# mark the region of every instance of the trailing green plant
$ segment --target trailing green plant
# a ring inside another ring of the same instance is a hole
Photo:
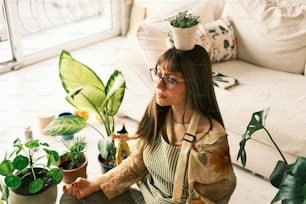
[[[0,204],[4,203],[8,203],[8,198],[9,192],[8,188],[2,180],[0,180],[0,194],[1,198],[0,200]]]
[[[274,203],[281,200],[283,204],[295,204],[297,203],[306,204],[306,158],[302,157],[298,157],[296,161],[292,164],[288,164],[288,163],[280,149],[265,126],[266,118],[269,112],[270,108],[269,108],[253,113],[251,119],[241,140],[239,144],[240,148],[237,156],[237,160],[241,160],[243,167],[245,167],[247,161],[246,146],[246,142],[251,139],[253,134],[259,130],[264,130],[267,134],[270,139],[281,156],[283,160],[278,162],[275,167],[271,174],[270,179],[271,184],[279,189],[277,193],[271,202]]]
[[[72,142],[69,140],[63,140],[64,146],[65,146],[67,151],[62,155],[62,159],[66,160],[70,160],[69,161],[65,166],[61,166],[65,169],[74,169],[80,167],[85,161],[83,154],[85,152],[87,145],[87,144],[84,137],[76,137],[76,140]]]
[[[200,16],[196,16],[190,13],[189,14],[187,10],[179,12],[177,15],[176,15],[166,19],[166,20],[170,22],[170,25],[174,26],[172,27],[182,28],[186,28],[191,27],[197,25],[200,21]]]
[[[14,150],[10,154],[6,153],[3,160],[0,164],[0,175],[4,176],[4,181],[6,186],[11,189],[16,190],[22,187],[25,187],[29,193],[34,194],[40,192],[46,185],[50,185],[57,184],[61,182],[63,177],[62,169],[58,168],[58,166],[60,159],[58,152],[49,148],[49,143],[40,142],[39,140],[30,140],[24,143],[23,144],[18,137],[13,143]],[[31,182],[28,184],[25,178],[32,178]]]
[[[119,70],[115,70],[108,79],[106,87],[103,82],[94,71],[87,66],[74,59],[68,51],[63,50],[60,55],[59,66],[59,73],[63,88],[67,93],[66,100],[77,109],[89,112],[95,114],[103,123],[106,136],[97,128],[89,123],[84,118],[75,115],[71,116],[66,116],[57,118],[49,124],[45,130],[47,135],[70,135],[78,132],[88,126],[96,130],[101,135],[101,139],[99,141],[98,146],[101,157],[106,160],[115,160],[116,150],[114,139],[110,137],[115,128],[115,119],[114,117],[117,113],[121,105],[125,93],[126,83],[124,76]]]

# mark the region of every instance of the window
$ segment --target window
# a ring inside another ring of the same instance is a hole
[[[113,36],[120,34],[118,13],[119,11],[118,1],[106,0],[42,0],[0,0],[1,7],[0,20],[0,49],[1,53],[0,60],[0,73],[18,68],[41,60],[47,58],[58,55],[61,49],[74,49]]]

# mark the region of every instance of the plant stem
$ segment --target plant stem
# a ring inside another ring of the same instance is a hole
[[[268,130],[264,127],[262,128],[265,130],[269,137],[272,142],[281,156],[285,163],[288,164],[287,160],[285,158],[280,149],[273,139]]]
[[[94,129],[101,135],[104,137],[105,137],[103,133],[100,131],[98,130],[100,129],[98,129],[94,126],[88,123],[87,124],[87,125]]]

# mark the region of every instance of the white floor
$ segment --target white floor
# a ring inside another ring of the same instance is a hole
[[[31,126],[35,137],[50,142],[55,149],[62,150],[63,147],[58,138],[41,135],[38,130],[37,116],[39,111],[43,110],[50,109],[57,113],[64,111],[73,111],[72,107],[64,99],[65,94],[59,80],[58,71],[58,57],[11,73],[0,75],[0,91],[1,95],[0,106],[0,159],[9,146],[16,137],[24,138],[24,127]],[[235,204],[243,204],[250,203],[263,204],[270,203],[277,191],[269,182],[240,168],[235,166],[235,170],[238,180],[237,187],[233,195],[230,203]],[[95,70],[99,76],[102,76],[102,80],[106,80],[111,72],[113,63],[116,59],[116,54],[125,41],[125,37],[119,37],[72,52],[73,56]],[[97,159],[98,152],[96,143],[99,137],[87,129],[86,134],[88,145],[87,152],[89,156],[88,177],[92,178],[96,176],[101,172]],[[117,125],[121,122],[126,124],[127,129],[131,131],[135,130],[136,124],[123,118],[118,118]]]

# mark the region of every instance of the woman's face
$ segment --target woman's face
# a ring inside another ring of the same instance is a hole
[[[157,66],[157,69],[155,69],[155,73],[156,91],[155,90],[157,104],[161,106],[183,106],[185,103],[187,91],[186,87],[185,82],[181,73],[179,72],[171,72],[169,68],[166,66]]]

